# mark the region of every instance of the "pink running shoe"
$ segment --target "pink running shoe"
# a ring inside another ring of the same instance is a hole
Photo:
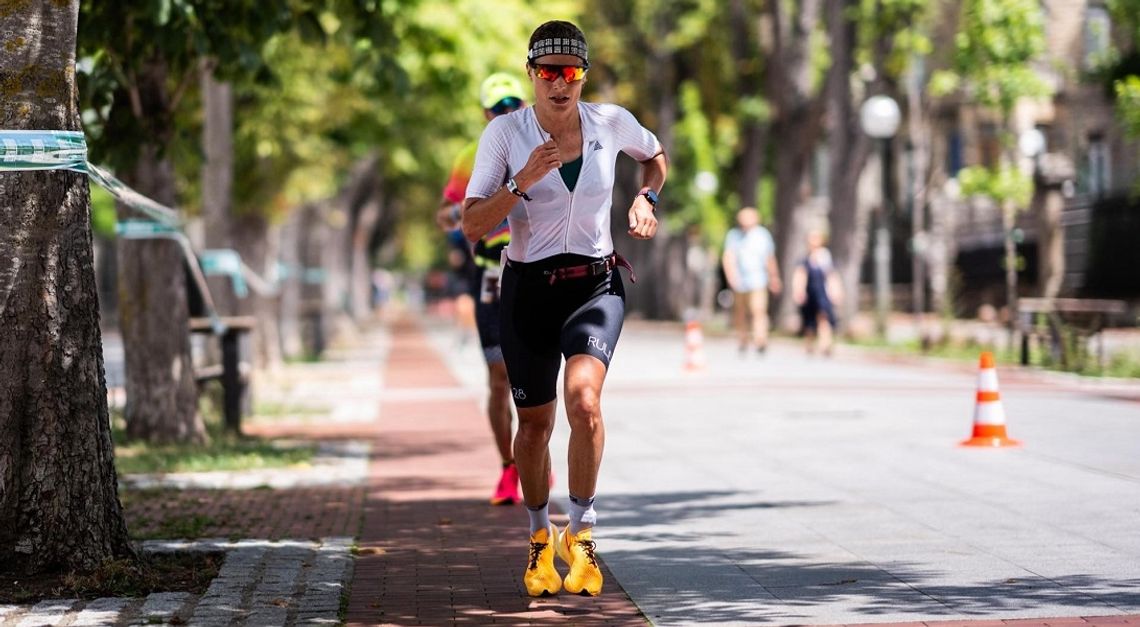
[[[495,491],[490,500],[492,505],[510,505],[521,502],[519,491],[519,477],[516,465],[512,463],[504,468]]]

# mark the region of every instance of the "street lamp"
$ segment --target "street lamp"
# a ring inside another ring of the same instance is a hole
[[[874,277],[875,289],[875,324],[877,334],[881,337],[887,337],[887,323],[891,302],[891,289],[890,266],[891,257],[890,234],[887,222],[887,206],[890,196],[888,157],[890,140],[898,130],[901,118],[899,106],[893,99],[884,95],[876,95],[863,102],[860,112],[861,129],[869,136],[879,141],[881,153],[881,180],[882,198],[875,212],[876,219],[874,249],[875,271]]]

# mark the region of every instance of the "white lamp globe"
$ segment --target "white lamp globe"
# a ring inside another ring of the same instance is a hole
[[[695,177],[695,185],[700,192],[711,195],[717,191],[719,184],[716,174],[710,171],[699,171]]]
[[[860,110],[860,118],[862,129],[871,137],[878,139],[885,139],[894,136],[900,124],[901,114],[898,104],[888,96],[878,95],[870,98],[863,103]]]
[[[1045,152],[1046,144],[1046,140],[1042,131],[1034,127],[1023,132],[1019,135],[1018,142],[1019,150],[1023,156],[1030,158],[1038,156]]]

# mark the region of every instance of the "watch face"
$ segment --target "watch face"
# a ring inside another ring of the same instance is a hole
[[[658,203],[658,195],[654,190],[650,189],[645,192],[644,194],[652,205],[656,206]]]

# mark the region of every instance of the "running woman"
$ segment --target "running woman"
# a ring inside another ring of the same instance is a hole
[[[500,304],[498,283],[500,275],[501,254],[510,240],[509,227],[505,219],[475,243],[473,249],[474,270],[468,283],[474,303],[476,325],[488,370],[489,397],[487,411],[493,436],[502,462],[501,475],[490,501],[495,505],[509,505],[519,502],[519,477],[512,449],[512,411],[510,387],[499,339]],[[445,231],[452,232],[460,228],[462,203],[474,163],[478,142],[473,141],[459,153],[454,163],[437,215],[437,222]],[[485,78],[480,89],[480,101],[487,121],[525,107],[525,91],[521,81],[508,73],[495,73]]]
[[[589,64],[586,38],[580,29],[567,21],[550,21],[536,28],[528,43],[527,72],[534,89],[534,106],[491,120],[480,139],[474,170],[466,195],[463,228],[469,240],[477,240],[507,217],[512,235],[502,279],[501,341],[519,421],[515,442],[515,458],[530,519],[529,555],[523,581],[531,597],[555,594],[564,586],[571,593],[599,595],[603,583],[591,537],[596,518],[594,496],[605,437],[599,398],[624,317],[624,285],[616,267],[630,267],[614,250],[610,226],[616,158],[621,151],[641,163],[641,190],[629,193],[628,234],[636,239],[652,239],[659,223],[653,213],[667,172],[667,159],[657,138],[621,106],[580,102]],[[563,382],[569,426],[569,526],[560,533],[548,520],[550,440],[556,414],[556,388],[563,356],[566,360]],[[555,553],[571,567],[563,582],[554,565]]]

